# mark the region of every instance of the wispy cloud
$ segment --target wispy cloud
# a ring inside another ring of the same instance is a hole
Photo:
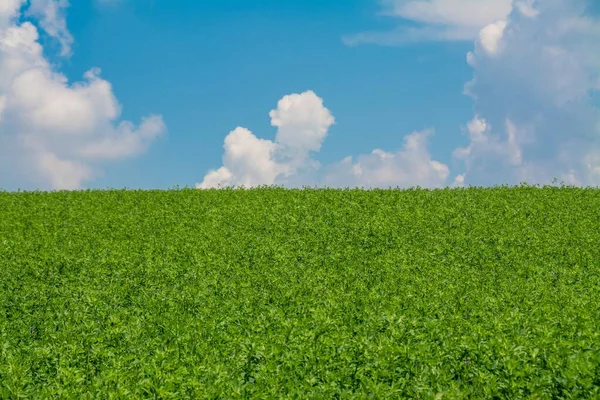
[[[505,19],[512,9],[511,0],[381,0],[382,14],[399,20],[399,25],[396,29],[386,32],[364,32],[343,37],[343,41],[348,45],[356,45],[368,43],[383,45],[399,45],[414,42],[448,40],[452,41],[461,40],[474,40],[481,28],[500,20]]]

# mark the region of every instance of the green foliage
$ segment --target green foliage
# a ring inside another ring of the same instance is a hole
[[[563,399],[600,398],[600,189],[519,186],[508,187],[431,190],[358,190],[258,188],[253,189],[142,191],[0,192],[0,398],[172,398],[418,398]]]

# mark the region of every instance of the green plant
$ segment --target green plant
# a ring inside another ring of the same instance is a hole
[[[508,187],[430,190],[358,190],[258,188],[252,189],[142,191],[122,190],[0,193],[0,398],[276,398],[599,398],[600,387],[600,190],[565,187],[521,187]]]

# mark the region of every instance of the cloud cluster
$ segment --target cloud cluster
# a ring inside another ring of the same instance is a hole
[[[449,169],[446,165],[431,159],[426,147],[427,137],[431,135],[431,131],[415,132],[405,137],[404,146],[394,154],[376,148],[369,154],[359,156],[355,162],[350,156],[339,162],[323,167],[312,158],[312,154],[319,151],[329,129],[334,122],[334,118],[321,99],[312,90],[303,93],[284,96],[278,103],[277,108],[270,112],[271,124],[278,129],[274,141],[258,138],[246,128],[238,127],[228,134],[224,143],[223,166],[218,169],[209,171],[197,187],[202,189],[231,186],[242,186],[249,187],[275,184],[289,186],[315,185],[333,187],[386,187],[423,185],[428,186],[441,186],[448,179]]]
[[[197,188],[243,185],[249,187],[266,184],[381,187],[396,186],[442,187],[451,182],[456,186],[527,182],[548,183],[557,178],[571,184],[600,185],[600,111],[592,99],[600,90],[600,21],[590,13],[585,0],[381,0],[384,13],[410,23],[391,33],[362,34],[344,39],[349,44],[371,43],[396,44],[426,40],[472,40],[475,48],[465,56],[473,71],[473,79],[465,85],[464,93],[474,98],[474,115],[464,128],[467,143],[457,144],[451,154],[460,170],[455,171],[453,182],[449,167],[431,156],[426,145],[433,130],[409,133],[396,151],[376,150],[323,166],[315,158],[336,119],[313,91],[284,96],[269,114],[276,133],[273,140],[260,138],[246,128],[237,127],[225,137],[222,166],[207,173]],[[66,25],[67,0],[3,0],[0,4],[0,165],[2,185],[27,182],[40,188],[69,189],[78,188],[102,174],[102,163],[143,153],[167,129],[160,115],[145,116],[138,125],[120,120],[121,107],[114,95],[110,83],[102,78],[98,68],[89,69],[80,82],[71,83],[45,58],[39,35],[43,32],[58,43],[60,56],[67,57],[72,53],[73,38]]]
[[[121,107],[114,95],[110,83],[100,77],[100,69],[94,67],[85,74],[82,81],[70,84],[66,76],[57,71],[44,56],[40,40],[38,28],[60,44],[60,55],[69,56],[73,39],[67,28],[65,14],[68,2],[63,0],[4,0],[0,5],[0,167],[3,171],[2,179],[9,183],[28,184],[39,188],[68,189],[80,188],[84,183],[100,176],[102,172],[97,163],[136,155],[144,152],[154,140],[165,132],[166,128],[161,116],[153,115],[144,118],[138,126],[128,121],[119,122]],[[23,15],[33,19],[36,24],[22,20]]]
[[[513,184],[523,181],[548,184],[555,178],[571,184],[594,186],[600,184],[598,168],[600,129],[600,113],[591,100],[592,93],[598,90],[597,80],[600,73],[600,22],[588,14],[585,1],[539,0],[518,3],[507,18],[488,25],[481,30],[473,51],[467,55],[467,60],[475,72],[473,78],[465,87],[465,92],[473,97],[476,115],[467,128],[470,141],[468,147],[456,149],[454,156],[465,161],[465,180],[474,184],[506,183]]]
[[[595,186],[600,184],[600,110],[592,103],[592,96],[600,90],[600,21],[591,15],[584,0],[420,0],[383,0],[384,13],[417,23],[417,27],[405,28],[392,35],[346,38],[347,43],[375,42],[382,44],[395,44],[418,40],[473,40],[474,49],[467,54],[467,61],[474,71],[473,79],[465,85],[465,93],[473,98],[475,114],[465,127],[468,143],[456,146],[452,154],[460,173],[454,173],[453,186],[473,185],[516,184],[524,181],[543,184],[559,180],[569,184]],[[278,133],[275,142],[259,139],[243,128],[236,128],[225,141],[224,167],[210,172],[199,186],[203,188],[242,183],[246,185],[299,182],[335,187],[346,186],[380,187],[397,186],[441,187],[449,184],[450,171],[447,165],[432,159],[426,147],[431,131],[415,132],[405,137],[403,147],[394,153],[377,149],[356,158],[348,157],[337,163],[323,167],[307,156],[309,151],[318,151],[329,126],[328,112],[312,91],[293,97],[298,100],[292,103],[287,95],[271,114]],[[288,109],[289,120],[277,119],[281,108]],[[287,161],[277,161],[277,154],[287,156]],[[302,165],[311,167],[309,172],[300,170]],[[297,114],[302,123],[292,123]]]

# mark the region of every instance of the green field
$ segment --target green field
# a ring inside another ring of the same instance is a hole
[[[357,190],[261,188],[257,189],[140,191],[127,190],[0,193],[0,398],[176,398],[397,398],[450,399],[454,398],[539,399],[600,398],[600,189],[523,186],[433,190]]]

